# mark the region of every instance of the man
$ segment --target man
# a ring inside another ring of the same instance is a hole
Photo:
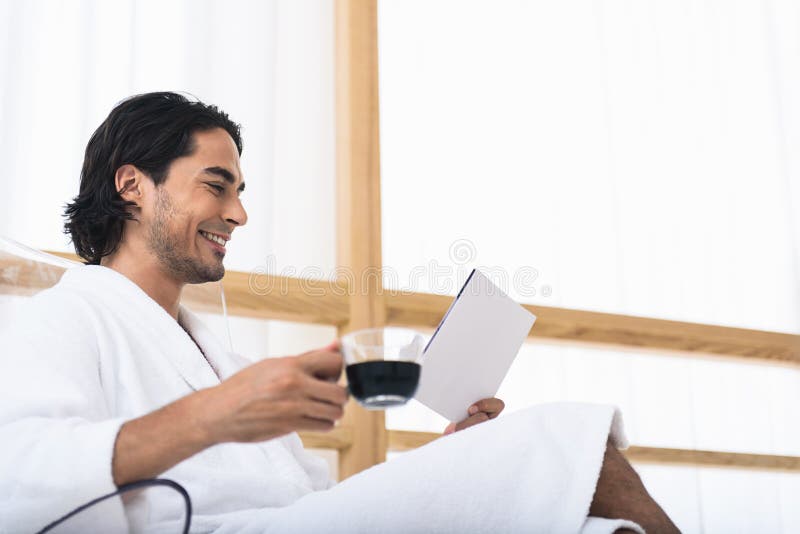
[[[86,149],[79,194],[66,209],[66,229],[87,266],[68,270],[57,286],[36,296],[14,326],[5,331],[0,380],[0,532],[35,531],[75,507],[124,483],[165,475],[187,487],[192,498],[201,530],[223,529],[260,531],[283,524],[277,531],[327,528],[332,531],[366,530],[372,509],[359,509],[358,502],[374,487],[385,487],[387,499],[397,502],[421,489],[393,483],[403,477],[390,462],[332,488],[324,462],[303,450],[297,430],[329,431],[342,415],[348,393],[336,381],[343,367],[337,343],[301,355],[252,363],[224,351],[199,320],[179,304],[183,285],[220,280],[224,275],[223,259],[233,231],[248,221],[240,196],[245,187],[239,163],[242,146],[239,127],[218,109],[173,93],[153,93],[134,97],[120,103],[93,135]],[[593,442],[581,482],[534,486],[528,493],[562,492],[571,511],[548,523],[510,523],[511,528],[547,524],[555,531],[577,530],[588,516],[629,519],[658,531],[676,530],[614,447],[606,443],[611,417],[606,409],[603,422],[578,414],[563,435]],[[175,502],[145,492],[104,504],[100,518],[111,532],[129,524],[136,531],[177,521],[181,511]],[[439,463],[458,455],[459,445],[502,430],[512,416],[447,439],[402,461],[416,462],[440,484],[471,466],[445,473]],[[481,520],[492,526],[501,520],[480,511],[448,517],[448,508],[462,496],[442,486],[437,516],[425,524],[435,531],[454,530],[460,517],[467,529]],[[497,399],[485,399],[470,408],[470,418],[447,427],[448,434],[497,417],[504,405]],[[381,511],[386,531],[412,531],[420,527],[408,517]],[[485,445],[493,457],[529,451],[531,443]],[[485,481],[472,492],[508,483],[484,468]],[[558,458],[543,457],[523,465],[552,465]],[[636,524],[602,523],[607,530]],[[581,454],[565,466],[570,467],[588,455]],[[502,507],[487,500],[486,510]]]

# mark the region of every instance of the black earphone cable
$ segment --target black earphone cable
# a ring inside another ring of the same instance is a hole
[[[115,491],[97,498],[78,507],[62,517],[44,527],[38,534],[42,534],[51,530],[68,519],[97,504],[109,498],[131,491],[151,486],[162,486],[171,488],[178,492],[182,497],[185,503],[186,513],[182,534],[188,534],[191,523],[192,508],[191,501],[188,493],[180,484],[168,479],[148,479],[122,485]]]

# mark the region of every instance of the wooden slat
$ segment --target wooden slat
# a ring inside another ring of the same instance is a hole
[[[349,314],[348,305],[347,289],[326,281],[310,280],[270,275],[228,271],[223,280],[228,311],[232,315],[258,318],[331,325],[341,325],[347,323]],[[185,286],[183,297],[189,306],[206,309],[212,312],[220,312],[220,292],[216,283]]]
[[[631,462],[680,465],[692,465],[708,467],[716,467],[744,469],[773,470],[800,472],[800,457],[794,456],[771,455],[714,451],[632,446],[623,453]]]
[[[343,451],[353,444],[353,433],[351,428],[339,425],[330,432],[323,433],[319,432],[300,432],[299,435],[303,443],[306,448],[331,449],[339,451]]]
[[[349,322],[339,329],[340,334],[357,329],[381,326],[385,323],[385,304],[382,296],[380,270],[382,265],[381,246],[380,156],[379,141],[378,93],[377,0],[337,0],[335,13],[336,39],[336,133],[337,181],[337,263],[342,270],[353,274],[349,304]],[[351,400],[342,423],[353,430],[353,445],[339,454],[339,477],[343,479],[385,460],[386,442],[384,415],[382,411],[366,411]]]
[[[64,268],[31,260],[0,251],[0,294],[29,296],[56,284],[64,272]]]
[[[545,340],[604,347],[634,349],[642,351],[674,352],[686,355],[695,354],[720,355],[759,360],[775,363],[800,364],[800,335],[788,334],[613,314],[540,306],[524,305],[539,318],[528,336],[533,340]],[[415,293],[391,295],[387,300],[387,324],[435,328],[452,301],[450,296]]]
[[[687,355],[706,354],[738,357],[770,363],[800,364],[800,335],[726,327],[540,306],[525,305],[539,317],[530,334],[531,340],[556,341],[564,343]],[[354,292],[345,281],[334,283],[229,271],[224,280],[229,313],[241,316],[322,324],[341,325],[347,323],[349,315],[348,294]],[[387,324],[435,328],[452,300],[449,296],[415,293],[386,295]],[[63,269],[11,256],[0,255],[0,293],[28,295],[55,284]],[[218,289],[215,284],[186,287],[184,299],[191,307],[215,312],[220,311]],[[56,255],[75,260],[75,254],[51,252]],[[265,295],[264,288],[272,288]]]
[[[800,472],[800,457],[742,453],[635,446],[631,447],[622,453],[633,463],[665,464],[670,465],[685,465],[711,467],[745,469],[774,470],[796,472]],[[407,451],[424,445],[438,438],[441,434],[395,430],[388,430],[388,437],[389,451]]]
[[[408,431],[400,430],[390,430],[387,431],[388,435],[388,446],[390,451],[395,451],[399,452],[412,450],[427,444],[442,436],[441,434],[425,432]]]

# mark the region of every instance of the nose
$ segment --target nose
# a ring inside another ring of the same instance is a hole
[[[248,218],[247,213],[239,197],[236,195],[228,205],[225,217],[225,221],[236,226],[242,226],[246,224]]]

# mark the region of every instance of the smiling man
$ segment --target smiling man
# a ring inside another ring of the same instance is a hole
[[[100,264],[120,272],[150,293],[149,288],[158,295],[157,301],[177,319],[179,296],[184,285],[220,280],[224,274],[225,245],[235,228],[246,223],[248,217],[238,197],[244,189],[239,163],[237,146],[225,129],[216,129],[196,132],[191,139],[189,155],[176,159],[170,168],[169,179],[158,185],[133,164],[122,165],[116,173],[115,182],[123,199],[132,203],[131,210],[138,223],[129,225],[117,250],[101,259]],[[158,271],[162,276],[153,278],[152,271]]]
[[[666,530],[674,527],[647,494],[634,472],[607,440],[613,426],[611,409],[548,411],[516,418],[532,436],[513,439],[520,426],[498,420],[441,442],[406,456],[412,470],[395,461],[333,487],[324,461],[304,451],[297,430],[329,431],[343,414],[347,393],[337,382],[343,366],[337,343],[300,355],[252,362],[224,350],[200,321],[179,302],[184,285],[221,280],[227,243],[248,218],[239,196],[245,188],[239,161],[242,145],[239,127],[218,109],[173,93],[151,93],[126,99],[114,109],[88,142],[78,196],[67,206],[65,227],[86,265],[68,270],[56,286],[35,296],[17,320],[3,331],[0,384],[0,532],[34,532],[82,503],[115,490],[119,485],[162,475],[180,482],[190,493],[198,518],[197,531],[277,528],[281,531],[370,531],[370,512],[363,503],[381,486],[396,504],[403,493],[437,505],[439,512],[427,518],[395,508],[377,507],[384,532],[451,531],[512,518],[517,526],[554,525],[554,531],[579,529],[589,513],[606,518],[625,517]],[[149,491],[109,501],[94,510],[93,531],[146,530],[180,521],[182,507],[161,493]],[[546,471],[563,459],[571,459],[552,483],[528,475],[522,482],[536,487],[463,512],[458,503],[483,494],[497,495],[524,472]],[[484,399],[469,409],[470,418],[447,427],[447,435],[497,417],[504,405],[497,399]],[[488,456],[476,462],[462,446],[471,438]],[[548,418],[571,412],[554,439]],[[426,476],[438,481],[437,499],[417,484]],[[589,452],[561,453],[557,443],[577,442]],[[508,514],[500,503],[523,508],[528,511]],[[555,510],[551,503],[554,496],[569,504]],[[609,531],[633,523],[603,523]],[[398,483],[403,474],[417,473],[407,484]],[[541,514],[528,502],[539,502],[547,513]],[[455,469],[448,471],[448,459],[456,459]]]

